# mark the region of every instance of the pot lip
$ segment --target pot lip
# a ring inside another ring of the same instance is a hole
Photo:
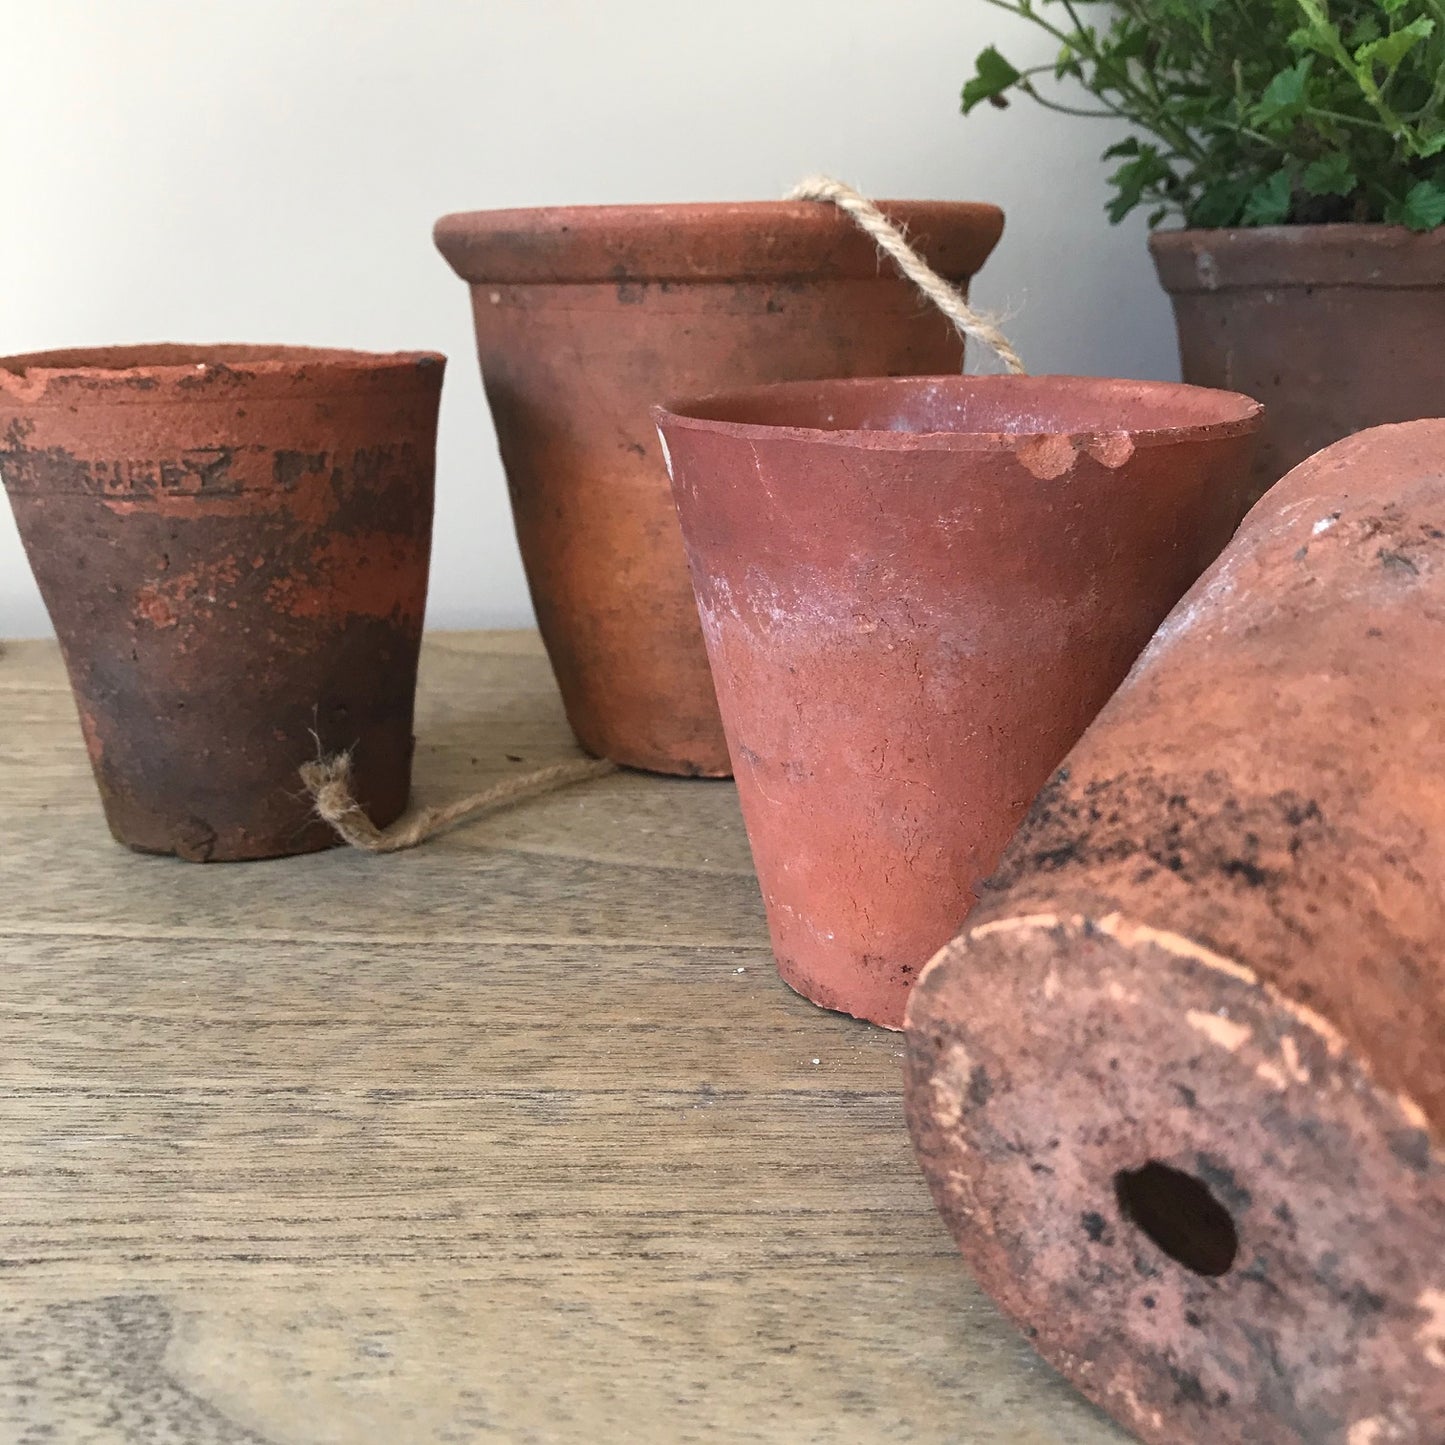
[[[310,396],[342,395],[358,388],[415,381],[440,387],[447,363],[444,353],[428,351],[379,352],[294,345],[160,343],[55,349],[0,356],[0,400],[28,405],[74,401],[78,390],[99,404],[141,403],[160,394],[192,403],[229,401],[237,394],[230,383],[286,389],[294,382]]]
[[[1261,403],[1243,394],[1181,383],[1050,374],[1044,375],[962,375],[835,379],[785,382],[663,403],[651,409],[656,425],[722,435],[752,442],[787,440],[813,445],[863,448],[873,451],[925,451],[994,452],[1015,450],[1021,440],[1043,437],[1064,437],[1082,446],[1097,438],[1126,436],[1135,448],[1248,435],[1258,430],[1265,410]],[[1099,427],[999,431],[942,431],[918,432],[877,429],[837,429],[727,420],[698,414],[706,410],[744,406],[759,399],[786,399],[787,393],[813,394],[819,389],[842,390],[883,385],[904,393],[923,385],[948,387],[964,392],[991,390],[1035,391],[1041,383],[1065,382],[1098,392],[1101,408],[1113,393],[1119,402],[1140,396],[1209,399],[1218,406],[1218,419],[1173,427],[1132,428],[1111,424],[1104,409]]]
[[[1386,289],[1445,287],[1445,226],[1426,233],[1379,223],[1332,223],[1328,224],[1237,228],[1180,228],[1154,231],[1148,243],[1162,285],[1172,294],[1232,289],[1343,286]]]
[[[471,284],[560,284],[593,282],[790,279],[821,276],[871,279],[890,274],[871,240],[835,206],[817,201],[770,200],[534,207],[449,213],[434,223],[433,242],[457,274]],[[879,208],[906,227],[937,268],[954,280],[972,276],[983,264],[1003,233],[1002,209],[987,202],[938,200],[879,200]]]

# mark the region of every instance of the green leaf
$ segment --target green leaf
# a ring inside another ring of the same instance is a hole
[[[1073,78],[1082,82],[1085,78],[1082,64],[1077,53],[1071,45],[1064,45],[1060,49],[1054,65],[1054,75],[1056,79]]]
[[[1124,60],[1141,58],[1147,52],[1150,36],[1148,30],[1142,26],[1125,22],[1112,35],[1112,53],[1116,58]]]
[[[982,102],[997,100],[1021,79],[1021,74],[994,46],[988,46],[976,59],[976,75],[965,84],[962,93],[962,110],[965,115]]]
[[[1348,157],[1341,153],[1335,153],[1312,162],[1304,171],[1301,180],[1304,191],[1315,196],[1349,196],[1358,188],[1359,180]]]
[[[1271,80],[1253,111],[1253,120],[1256,125],[1266,125],[1281,119],[1292,119],[1304,110],[1306,102],[1306,86],[1314,59],[1308,56],[1296,64],[1276,74]]]
[[[1355,53],[1355,60],[1363,67],[1383,66],[1389,72],[1393,72],[1413,48],[1434,33],[1435,23],[1430,17],[1420,16],[1409,24],[1361,47]]]
[[[1361,47],[1380,38],[1383,33],[1379,18],[1374,15],[1367,15],[1358,20],[1349,33],[1347,44],[1355,52]]]
[[[1246,199],[1241,216],[1243,224],[1251,226],[1277,225],[1283,222],[1289,214],[1293,195],[1293,177],[1289,169],[1284,169],[1273,174],[1253,188]]]
[[[1204,228],[1221,228],[1238,224],[1251,188],[1248,182],[1232,177],[1207,185],[1194,204],[1189,207],[1187,219],[1190,226]]]
[[[1385,218],[1388,222],[1404,225],[1415,231],[1430,231],[1445,224],[1445,187],[1433,181],[1427,180],[1415,184],[1401,201],[1393,201],[1386,209]]]
[[[1174,172],[1153,145],[1140,144],[1136,155],[1115,171],[1109,178],[1117,193],[1107,209],[1110,221],[1117,223],[1142,202],[1146,193],[1152,189],[1168,186],[1174,179]]]

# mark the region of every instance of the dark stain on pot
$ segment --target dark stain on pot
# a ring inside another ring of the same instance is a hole
[[[321,452],[299,452],[288,450],[281,450],[276,453],[273,470],[273,478],[276,485],[284,490],[292,491],[305,475],[318,473],[325,469],[328,454]]]
[[[434,429],[443,367],[353,353],[313,353],[238,373],[213,365],[206,376],[246,406],[220,405],[192,370],[157,363],[150,399],[109,405],[117,386],[14,387],[0,367],[0,421],[11,444],[0,462],[24,543],[60,639],[108,822],[117,838],[138,850],[212,861],[275,856],[335,845],[336,835],[313,816],[296,769],[319,751],[353,749],[361,802],[380,825],[401,813],[409,790],[412,708],[430,545]]]
[[[0,452],[0,462],[11,494],[95,496],[125,500],[164,496],[226,497],[239,495],[246,486],[230,473],[237,454],[232,447],[197,447],[174,456],[155,459],[81,459],[65,448],[55,447],[40,451],[18,446]]]
[[[1195,1161],[1195,1172],[1214,1195],[1236,1216],[1247,1210],[1252,1203],[1252,1197],[1248,1189],[1241,1185],[1227,1165],[1207,1154],[1199,1154]]]
[[[1081,790],[1071,789],[1069,769],[1060,768],[1039,793],[1020,832],[1028,846],[1011,848],[983,887],[995,891],[1011,887],[1025,873],[1054,873],[1140,859],[1189,883],[1210,874],[1224,875],[1248,888],[1268,888],[1300,864],[1329,833],[1316,801],[1292,791],[1250,800],[1223,775],[1209,772],[1186,788],[1144,769],[1090,782]],[[1141,818],[1154,825],[1146,835],[1137,831]]]

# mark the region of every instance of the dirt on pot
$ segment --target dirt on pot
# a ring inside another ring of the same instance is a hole
[[[1445,421],[1426,421],[1363,432],[1306,462],[1257,504],[1230,547],[1169,618],[1121,689],[1042,792],[962,935],[925,970],[908,1006],[907,1108],[916,1146],[939,1208],[980,1281],[1058,1370],[1142,1439],[1162,1445],[1336,1445],[1445,1439],[1445,886],[1445,620]]]
[[[357,795],[382,826],[403,812],[409,792],[413,700],[429,564],[436,422],[445,358],[428,353],[386,355],[276,347],[160,345],[0,358],[0,468],[27,554],[60,640],[109,826],[119,840],[139,850],[206,862],[267,857],[333,846],[338,838],[314,813],[296,770],[319,752],[351,751]]]

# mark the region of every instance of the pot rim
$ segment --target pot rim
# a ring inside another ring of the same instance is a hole
[[[458,212],[443,216],[434,224],[433,241],[456,273],[471,284],[554,284],[639,281],[768,280],[810,278],[893,279],[871,239],[837,208],[822,202],[777,200],[542,207]],[[969,201],[883,200],[876,204],[895,221],[902,222],[936,269],[952,279],[964,279],[978,272],[1003,233],[1004,213],[994,204]]]
[[[790,440],[812,445],[864,448],[868,450],[990,452],[1014,450],[1022,440],[1043,437],[1065,437],[1081,446],[1094,438],[1126,436],[1135,448],[1246,435],[1258,431],[1265,409],[1258,401],[1239,393],[1181,383],[1050,374],[979,376],[962,375],[848,378],[785,382],[663,403],[652,407],[654,423],[752,441]],[[844,429],[730,420],[698,412],[745,407],[759,399],[786,400],[789,392],[812,395],[820,391],[885,386],[905,393],[925,385],[950,387],[965,392],[988,390],[1032,391],[1055,381],[1100,392],[1101,424],[1093,428],[1068,427],[998,431],[906,431],[886,429]],[[1102,405],[1113,392],[1121,402],[1147,394],[1159,399],[1211,401],[1218,407],[1218,419],[1171,427],[1133,428],[1112,424]]]
[[[159,342],[56,349],[0,356],[0,386],[40,378],[46,380],[73,376],[88,379],[124,378],[142,373],[163,380],[187,378],[199,371],[244,368],[250,374],[275,375],[307,367],[339,372],[372,371],[409,368],[446,363],[444,354],[431,351],[372,352],[361,350],[283,344],[221,343],[217,344]]]
[[[1149,236],[1149,246],[1161,284],[1171,294],[1257,288],[1316,287],[1353,287],[1387,289],[1445,288],[1445,226],[1426,233],[1378,223],[1332,223],[1248,228],[1181,228],[1156,231]]]

